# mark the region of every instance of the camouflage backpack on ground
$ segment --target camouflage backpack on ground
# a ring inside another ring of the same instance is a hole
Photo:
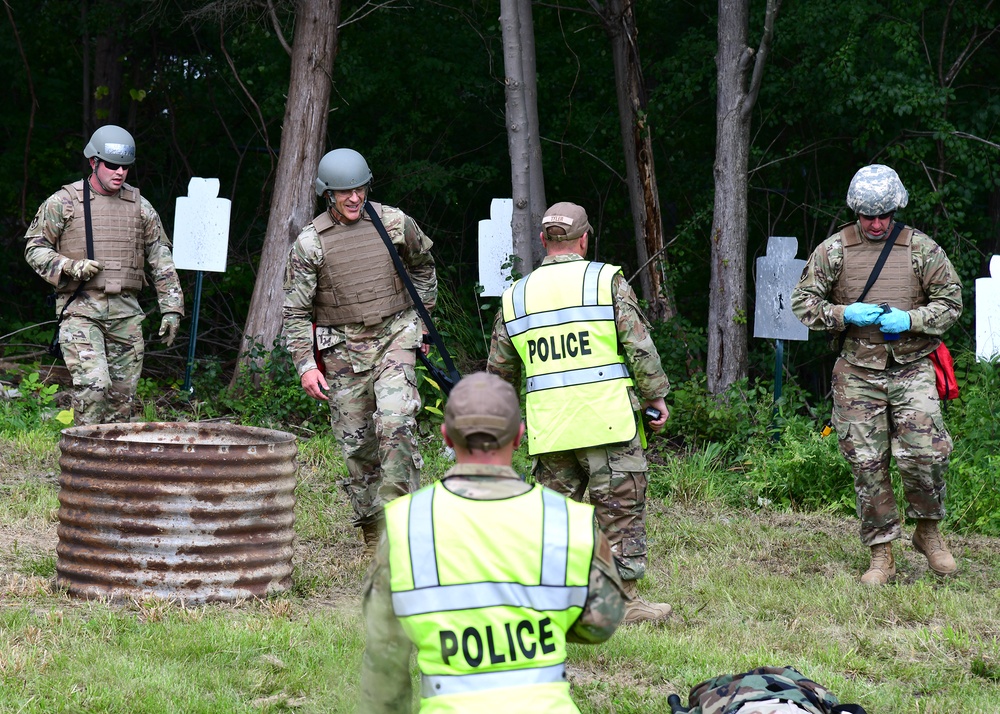
[[[865,710],[857,705],[841,705],[836,697],[824,687],[807,678],[791,667],[762,667],[740,674],[718,676],[696,685],[690,692],[688,712],[692,714],[734,714],[746,705],[758,702],[778,700],[791,703],[810,714],[833,714],[838,713],[865,714]]]

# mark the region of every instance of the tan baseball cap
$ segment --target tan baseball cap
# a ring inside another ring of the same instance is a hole
[[[585,209],[576,204],[568,202],[561,202],[549,207],[542,219],[542,225],[547,240],[560,241],[576,240],[591,229]],[[566,231],[566,235],[550,235],[548,228],[556,226],[561,227]]]
[[[519,432],[521,417],[518,397],[513,387],[498,376],[482,372],[465,376],[451,391],[444,410],[445,426],[448,435],[454,443],[466,449],[495,450],[511,442]]]

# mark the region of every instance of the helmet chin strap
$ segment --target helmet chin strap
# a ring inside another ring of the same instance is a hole
[[[101,159],[96,159],[92,166],[92,172],[91,176],[95,179],[102,189],[105,195],[111,195],[116,193],[116,189],[108,186],[101,180],[97,172],[97,167]]]
[[[335,223],[339,225],[343,225],[342,217],[336,209],[332,190],[327,190],[324,194],[327,206],[327,212]]]

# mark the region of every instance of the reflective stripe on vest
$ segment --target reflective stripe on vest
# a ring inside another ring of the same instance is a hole
[[[572,386],[619,379],[629,379],[629,374],[624,364],[617,363],[603,366],[535,376],[527,378],[527,391],[532,392],[547,389]]]
[[[603,263],[571,260],[542,266],[507,290],[502,297],[502,316],[510,338],[525,367],[527,389],[526,408],[529,453],[533,455],[629,441],[636,436],[636,422],[628,388],[632,383],[618,340],[612,285],[621,268]]]
[[[547,667],[519,670],[477,673],[465,675],[432,675],[422,677],[421,694],[426,698],[456,694],[465,694],[486,690],[524,686],[534,684],[557,683],[565,681],[565,664],[561,663]]]
[[[401,617],[440,611],[504,606],[528,608],[541,611],[585,606],[587,586],[566,586],[567,551],[569,544],[567,500],[553,491],[543,490],[544,518],[542,536],[542,555],[540,585],[535,586],[506,582],[482,582],[440,586],[434,537],[432,514],[434,489],[424,489],[413,494],[410,504],[408,535],[414,590],[392,593],[394,611]]]
[[[574,624],[586,602],[593,551],[593,507],[570,500],[538,485],[522,495],[494,500],[469,499],[450,493],[440,481],[385,505],[393,609],[409,638],[417,647],[422,680],[422,712],[478,711],[575,712],[565,675],[565,633]]]
[[[613,303],[599,304],[599,280],[604,263],[588,262],[584,271],[581,293],[581,305],[534,315],[527,315],[524,298],[527,281],[521,280],[513,286],[512,297],[512,306],[514,318],[507,323],[508,335],[512,337],[530,329],[580,321],[614,320]]]

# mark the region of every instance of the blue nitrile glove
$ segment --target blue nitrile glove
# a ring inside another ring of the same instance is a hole
[[[844,313],[844,322],[861,327],[875,324],[882,313],[882,309],[877,305],[856,302],[846,307]]]
[[[881,332],[889,334],[896,334],[907,331],[911,325],[911,319],[907,312],[892,307],[889,312],[882,315],[878,320]]]

